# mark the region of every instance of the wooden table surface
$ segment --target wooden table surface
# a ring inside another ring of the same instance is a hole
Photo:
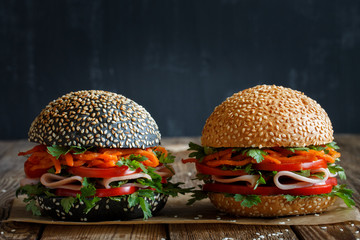
[[[0,239],[345,239],[360,239],[360,222],[348,222],[328,225],[292,226],[258,226],[223,224],[156,224],[126,225],[71,226],[22,223],[11,222],[7,223],[1,222],[0,229]],[[23,164],[25,158],[16,156],[18,152],[26,150],[34,145],[24,140],[17,141],[0,141],[0,221],[8,217],[15,191],[19,184],[19,180],[23,177]],[[335,139],[340,147],[342,158],[341,165],[345,168],[348,178],[346,182],[355,192],[354,199],[358,208],[360,204],[360,180],[359,176],[360,148],[360,135],[336,135]],[[187,186],[195,184],[189,180],[194,173],[194,169],[180,163],[180,159],[185,156],[188,141],[199,142],[199,138],[186,138],[171,138],[163,139],[162,145],[173,151],[177,156],[175,167],[177,174],[173,181],[185,181]]]

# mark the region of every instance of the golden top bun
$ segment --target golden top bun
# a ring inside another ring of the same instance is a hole
[[[216,108],[207,120],[202,132],[202,136],[201,141],[203,146],[218,147],[302,147],[312,145],[322,145],[333,141],[333,131],[331,122],[325,110],[314,100],[306,96],[302,92],[279,86],[271,85],[260,85],[241,91],[228,98]]]

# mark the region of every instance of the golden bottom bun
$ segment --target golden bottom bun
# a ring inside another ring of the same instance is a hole
[[[317,196],[305,198],[297,198],[292,201],[287,201],[285,197],[281,195],[273,196],[261,196],[261,203],[260,203],[249,208],[247,207],[241,206],[241,201],[235,201],[233,197],[227,197],[222,193],[209,193],[209,197],[211,201],[215,206],[219,210],[234,216],[251,217],[270,217],[285,216],[294,215],[311,214],[324,212],[325,210],[335,202],[335,197],[321,197]]]

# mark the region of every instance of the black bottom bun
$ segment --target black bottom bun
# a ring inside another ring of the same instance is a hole
[[[230,214],[228,215],[247,217],[274,217],[283,216],[298,215],[319,213],[323,212],[330,206],[334,203],[336,197],[328,197],[316,196],[304,198],[297,198],[292,201],[287,201],[285,197],[281,195],[269,196],[261,196],[261,203],[258,204],[251,207],[247,207],[241,206],[241,201],[235,201],[233,197],[227,197],[222,193],[209,193],[209,198],[216,208],[223,212]]]
[[[110,199],[106,197],[97,202],[95,207],[93,207],[86,215],[84,212],[85,204],[77,202],[70,209],[68,213],[66,213],[61,205],[61,200],[65,197],[42,197],[38,197],[38,203],[40,207],[42,216],[48,216],[56,220],[66,221],[89,222],[101,221],[118,220],[127,220],[139,218],[144,218],[143,212],[139,204],[135,206],[130,208],[128,205],[128,197],[121,198],[121,201],[115,201]],[[165,205],[169,196],[159,193],[155,193],[154,200],[146,198],[144,199],[150,204],[152,211],[153,216],[162,209]]]

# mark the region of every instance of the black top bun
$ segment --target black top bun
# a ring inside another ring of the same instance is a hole
[[[161,136],[155,121],[147,111],[143,107],[132,100],[118,94],[99,90],[84,90],[69,93],[49,103],[35,119],[32,123],[29,132],[29,141],[47,145],[90,147],[91,146],[107,148],[145,148],[159,145]]]

